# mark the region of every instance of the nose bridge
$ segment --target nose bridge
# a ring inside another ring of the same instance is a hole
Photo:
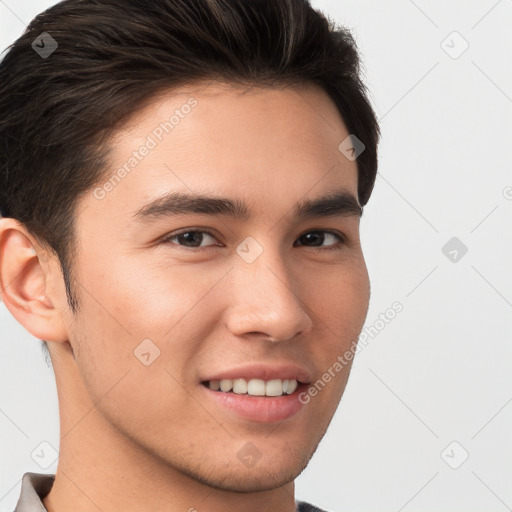
[[[311,319],[309,313],[298,292],[289,270],[277,245],[266,241],[259,241],[249,236],[237,247],[237,257],[234,270],[231,274],[232,295],[231,314],[228,320],[228,325],[232,332],[239,336],[249,333],[261,333],[278,341],[292,338],[305,331],[311,326]]]

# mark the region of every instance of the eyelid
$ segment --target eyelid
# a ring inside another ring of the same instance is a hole
[[[297,238],[299,238],[309,233],[316,232],[320,232],[324,233],[331,234],[339,238],[342,242],[343,243],[347,243],[348,240],[345,234],[339,231],[334,229],[318,228],[311,228],[313,229],[308,229],[299,235]]]
[[[214,247],[217,245],[211,245],[209,246],[192,248],[173,243],[168,240],[175,238],[175,237],[185,233],[194,232],[205,233],[220,242],[219,236],[207,228],[195,227],[190,228],[186,228],[166,234],[160,241],[160,243],[168,243],[175,246],[189,250],[202,250],[207,249],[210,247]]]
[[[336,237],[340,240],[338,243],[331,245],[323,247],[323,246],[307,246],[302,245],[301,247],[307,247],[305,248],[315,249],[320,252],[331,251],[338,251],[346,248],[347,244],[347,237],[342,233],[336,230],[324,229],[311,229],[306,231],[297,238],[299,238],[309,233],[314,232],[320,232],[330,234]]]
[[[164,244],[169,244],[191,252],[197,252],[207,250],[213,247],[219,247],[219,245],[214,244],[202,247],[188,247],[170,242],[170,240],[181,234],[192,232],[206,233],[213,238],[219,241],[219,237],[208,228],[196,227],[191,227],[189,228],[185,228],[169,233],[162,238],[159,243]],[[345,234],[337,230],[320,228],[311,228],[304,231],[304,232],[297,236],[297,240],[306,234],[318,232],[330,234],[340,239],[339,243],[324,247],[320,246],[313,246],[301,245],[301,247],[307,247],[323,251],[332,250],[338,250],[347,244],[348,240]]]

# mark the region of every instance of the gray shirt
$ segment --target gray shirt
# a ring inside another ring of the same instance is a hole
[[[48,512],[44,506],[42,500],[50,491],[54,481],[55,474],[44,474],[27,472],[23,476],[20,496],[14,512]],[[296,512],[326,512],[305,502],[300,501],[296,501]]]

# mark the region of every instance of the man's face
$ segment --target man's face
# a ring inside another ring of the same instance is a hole
[[[293,480],[305,467],[322,438],[343,394],[351,363],[335,373],[305,405],[298,400],[353,345],[363,325],[369,301],[369,281],[359,239],[359,216],[353,212],[307,217],[296,216],[295,203],[315,200],[341,190],[357,199],[357,166],[337,148],[349,134],[332,102],[325,93],[313,87],[299,90],[254,88],[245,93],[217,83],[201,89],[175,91],[155,100],[134,116],[115,137],[111,167],[102,183],[79,201],[77,212],[78,253],[73,265],[80,308],[76,317],[65,316],[76,364],[92,401],[112,429],[159,462],[213,486],[240,491],[271,489]],[[227,198],[246,205],[249,217],[239,219],[223,213],[173,213],[163,205],[135,215],[147,204],[169,192]],[[293,378],[307,382],[289,396],[257,397],[209,389],[208,381],[232,378],[259,379],[270,380]],[[177,110],[172,130],[161,126]],[[116,172],[128,161],[127,172]]]

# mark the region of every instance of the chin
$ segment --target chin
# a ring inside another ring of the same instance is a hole
[[[247,467],[242,464],[230,465],[221,467],[205,466],[200,467],[196,472],[188,472],[189,476],[208,486],[221,490],[240,493],[269,491],[283,486],[295,480],[306,467],[312,455],[295,450],[294,454],[289,452],[286,457],[278,456],[273,459],[263,458],[258,461],[251,467]]]
[[[213,476],[202,478],[195,475],[196,479],[207,485],[220,490],[226,491],[243,493],[269,491],[283,486],[293,481],[301,473],[304,468],[292,468],[288,466],[271,471],[267,468],[260,467],[260,468],[255,467],[242,470],[224,472],[224,476],[220,471]]]

